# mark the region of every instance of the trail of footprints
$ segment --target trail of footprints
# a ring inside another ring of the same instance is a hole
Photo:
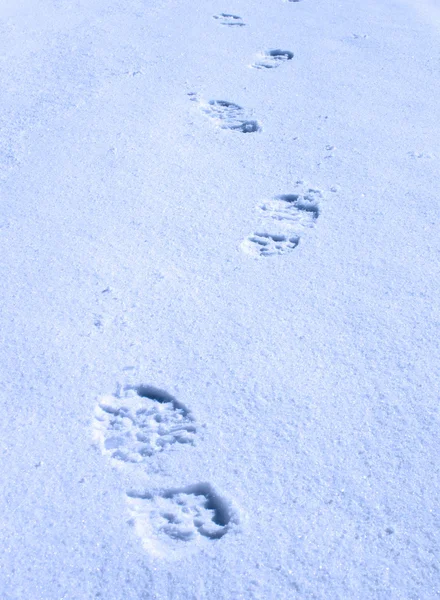
[[[153,456],[165,452],[177,451],[179,447],[194,445],[197,432],[197,424],[192,412],[182,403],[165,391],[149,385],[124,385],[116,393],[101,397],[96,405],[93,423],[93,438],[103,454],[116,466],[123,469],[144,469]],[[127,491],[126,498],[130,522],[146,550],[154,555],[165,558],[178,558],[221,539],[239,524],[238,512],[209,482],[200,482],[179,488]],[[296,248],[304,233],[314,227],[320,213],[319,202],[322,195],[319,190],[305,187],[299,180],[296,192],[275,197],[258,205],[259,222],[255,230],[241,244],[242,250],[256,258],[284,254]],[[261,124],[241,106],[226,100],[201,101],[196,93],[190,92],[190,99],[199,103],[200,110],[220,129],[243,133],[256,133],[262,130]],[[261,70],[273,69],[293,59],[293,51],[273,49],[260,54],[251,67]],[[240,16],[228,13],[219,13],[212,18],[225,27],[244,27],[245,23]],[[302,0],[287,0],[294,3]]]
[[[254,133],[262,130],[261,124],[257,120],[250,118],[250,116],[244,108],[237,104],[227,100],[218,100],[200,101],[195,92],[189,92],[191,100],[199,102],[200,110],[214,122],[219,128],[243,133]],[[259,54],[257,60],[250,66],[256,69],[270,69],[278,67],[283,63],[292,60],[294,53],[288,50],[272,49]],[[220,24],[231,27],[240,26],[245,26],[245,24],[240,16],[227,13],[221,13],[213,16]]]
[[[273,197],[272,199],[258,205],[259,222],[254,232],[248,236],[240,245],[241,249],[247,254],[254,257],[266,257],[286,254],[295,249],[306,232],[314,227],[320,214],[319,201],[322,197],[321,191],[313,188],[304,188],[297,192]],[[195,93],[190,93],[191,99],[199,101],[201,111],[211,119],[220,129],[227,129],[244,133],[254,133],[262,130],[261,124],[257,121],[250,118],[242,107],[234,103],[224,100],[212,100],[208,102],[200,101]],[[268,50],[259,54],[257,60],[249,66],[255,69],[264,70],[274,69],[293,59],[294,55],[291,51],[277,48]],[[241,18],[236,15],[222,13],[213,17],[224,25],[240,25],[244,24]],[[287,0],[291,2],[298,2],[302,0]],[[300,185],[304,182],[300,181],[296,185]]]

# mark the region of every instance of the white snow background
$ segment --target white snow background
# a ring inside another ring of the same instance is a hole
[[[201,3],[151,0],[2,0],[0,8],[1,382],[0,600],[141,600],[428,599],[440,597],[439,530],[439,372],[440,314],[439,310],[440,8],[438,1],[372,0],[207,0]]]

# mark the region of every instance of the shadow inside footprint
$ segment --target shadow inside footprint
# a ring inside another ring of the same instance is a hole
[[[150,385],[141,385],[137,386],[128,386],[124,389],[128,390],[132,389],[132,390],[136,391],[137,395],[142,398],[147,398],[155,401],[161,403],[172,403],[174,409],[180,410],[183,415],[187,416],[189,413],[188,409],[172,395],[165,391]]]
[[[216,117],[220,119],[232,119],[240,116],[243,112],[243,108],[237,104],[228,101],[222,100],[210,100],[207,106],[202,109],[205,113],[212,117]]]
[[[277,199],[287,203],[295,206],[295,208],[301,211],[305,211],[311,213],[314,219],[318,218],[320,213],[319,209],[319,205],[316,199],[312,193],[302,195],[294,194],[281,195],[274,197]],[[309,190],[309,192],[314,192],[314,190]]]
[[[225,128],[242,131],[240,132],[244,133],[250,133],[257,132],[261,130],[261,128],[257,121],[253,120],[251,121],[244,121],[242,122],[238,125],[226,126]]]

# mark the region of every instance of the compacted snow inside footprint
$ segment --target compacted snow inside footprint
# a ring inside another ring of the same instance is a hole
[[[129,509],[136,532],[140,537],[145,548],[152,553],[170,557],[174,557],[195,549],[206,543],[210,543],[223,537],[238,520],[237,515],[228,502],[223,499],[212,487],[209,483],[200,483],[185,487],[150,493],[128,492],[127,497]]]
[[[99,442],[102,452],[119,461],[137,463],[145,460],[154,453],[162,451],[174,443],[192,444],[196,430],[193,417],[187,408],[166,392],[150,386],[128,386],[117,394],[101,397],[95,410],[94,427],[94,437]]]

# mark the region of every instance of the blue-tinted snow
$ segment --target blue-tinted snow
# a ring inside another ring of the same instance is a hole
[[[0,450],[2,458],[0,597],[5,600],[190,600],[244,600],[436,598],[439,594],[439,301],[440,259],[439,212],[440,106],[438,100],[440,19],[434,2],[283,0],[188,3],[151,0],[8,0],[0,7],[0,169],[1,317],[2,321]],[[271,60],[276,49],[294,54],[290,60]]]

